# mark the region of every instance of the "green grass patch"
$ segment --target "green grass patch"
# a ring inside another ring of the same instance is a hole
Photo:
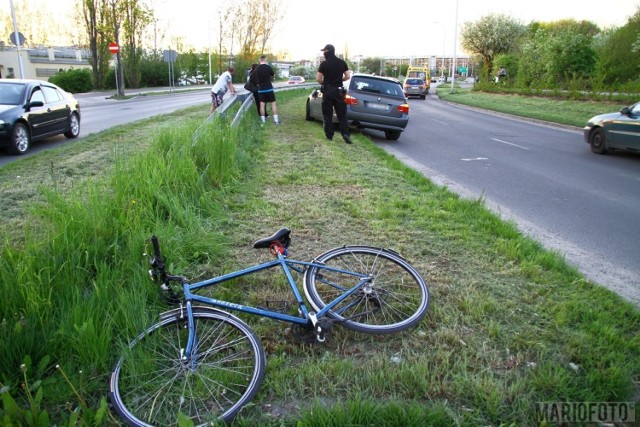
[[[640,311],[613,293],[587,281],[557,254],[544,250],[538,243],[521,235],[513,224],[502,221],[479,201],[465,200],[436,185],[387,154],[358,132],[353,132],[354,145],[326,141],[321,124],[304,121],[305,90],[278,92],[278,106],[283,125],[260,128],[253,108],[240,127],[232,130],[224,119],[203,127],[208,105],[117,129],[14,163],[0,170],[0,201],[10,194],[17,203],[7,216],[0,256],[0,334],[0,389],[4,396],[12,396],[22,409],[30,406],[29,394],[20,384],[42,391],[41,406],[58,425],[68,423],[81,407],[87,424],[116,424],[116,418],[100,416],[111,367],[119,349],[162,310],[153,284],[146,278],[145,241],[151,234],[159,235],[172,272],[198,279],[269,259],[268,251],[251,249],[251,243],[285,225],[293,230],[290,257],[307,260],[330,248],[346,244],[366,244],[393,248],[405,256],[429,282],[433,298],[427,316],[418,327],[397,335],[374,337],[335,327],[326,344],[302,345],[292,338],[293,327],[273,321],[243,316],[256,330],[268,354],[267,374],[261,391],[234,423],[238,425],[409,425],[535,425],[536,401],[637,401],[640,372]],[[290,299],[282,277],[269,272],[257,280],[243,279],[217,290],[217,296],[262,305],[267,300]],[[24,183],[22,195],[4,183],[19,176],[39,177]],[[67,382],[55,367],[58,363],[69,376]]]
[[[453,93],[447,88],[437,90],[438,97],[446,101],[462,104],[484,109],[571,126],[584,127],[590,118],[597,115],[617,111],[631,103],[587,99],[583,100],[561,99],[543,96],[530,96],[514,94],[497,93],[490,93],[465,89],[458,89]]]

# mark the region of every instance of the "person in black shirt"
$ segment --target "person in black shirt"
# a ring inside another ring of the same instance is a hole
[[[250,72],[248,80],[252,83],[257,87],[258,87],[258,82],[256,72],[258,65],[257,63],[253,63]],[[260,104],[259,95],[257,90],[256,90],[252,92],[252,93],[256,106],[258,115],[260,116]],[[268,117],[268,113],[265,112],[265,116]]]
[[[320,51],[323,51],[325,59],[319,66],[317,76],[317,80],[322,86],[321,90],[323,94],[322,100],[323,123],[325,135],[328,140],[332,140],[334,135],[333,120],[332,121],[334,108],[338,119],[340,132],[345,142],[349,144],[352,143],[349,132],[349,127],[346,115],[346,104],[343,92],[343,82],[350,78],[351,73],[346,62],[335,55],[335,49],[333,45],[328,44]]]
[[[275,75],[274,71],[271,66],[267,64],[266,57],[267,56],[263,55],[260,58],[260,63],[255,71],[258,83],[258,94],[260,102],[260,106],[261,126],[266,122],[266,104],[271,102],[271,108],[273,116],[274,124],[279,125],[281,124],[278,118],[278,115],[276,103],[276,99],[272,82]]]

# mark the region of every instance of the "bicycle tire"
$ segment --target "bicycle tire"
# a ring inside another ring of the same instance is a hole
[[[194,319],[198,333],[198,353],[195,369],[192,362],[185,362],[181,357],[181,350],[185,348],[188,334],[187,319],[178,309],[167,315],[158,323],[148,328],[130,343],[128,348],[117,362],[111,376],[109,397],[112,407],[127,424],[135,426],[162,426],[177,425],[179,415],[188,417],[196,425],[210,425],[220,421],[230,421],[246,403],[250,401],[258,391],[264,377],[266,362],[264,350],[260,341],[248,325],[238,318],[221,310],[194,308]]]
[[[314,261],[335,268],[371,275],[373,279],[371,283],[352,294],[326,314],[346,328],[364,333],[377,334],[390,334],[410,328],[420,322],[427,312],[429,303],[429,292],[428,285],[416,269],[397,253],[389,250],[367,246],[345,246],[330,250],[317,257]],[[320,311],[330,302],[356,284],[359,278],[320,267],[310,267],[304,275],[303,288],[308,300],[315,310]]]

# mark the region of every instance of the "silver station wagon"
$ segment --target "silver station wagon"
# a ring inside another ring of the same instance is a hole
[[[347,118],[350,126],[360,129],[371,129],[383,131],[387,140],[397,140],[408,124],[409,116],[409,105],[401,83],[395,79],[365,74],[356,73],[348,80],[343,83],[346,90],[345,98],[347,106]],[[322,121],[322,93],[317,87],[308,97],[306,102],[306,119],[311,121],[316,120]],[[337,118],[334,111],[333,121],[337,124]]]

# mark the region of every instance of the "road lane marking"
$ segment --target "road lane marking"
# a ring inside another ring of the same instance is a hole
[[[475,161],[484,160],[488,160],[488,158],[480,157],[476,158],[464,158],[460,160],[465,161]]]
[[[448,126],[449,124],[449,123],[434,119],[431,119],[431,120],[436,122],[440,124]]]
[[[525,150],[529,150],[529,148],[525,147],[512,143],[498,139],[494,138],[491,138],[492,140],[505,144],[517,147]]]

